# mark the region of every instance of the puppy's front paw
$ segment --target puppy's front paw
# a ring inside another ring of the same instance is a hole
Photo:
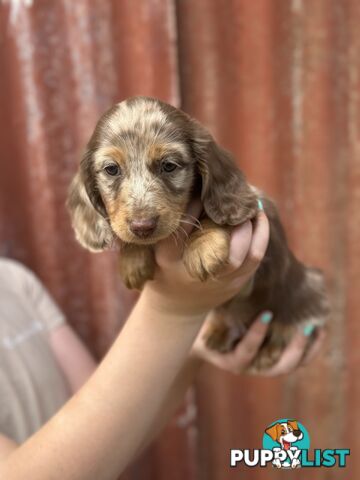
[[[154,274],[155,264],[154,256],[152,248],[134,245],[126,245],[121,252],[119,260],[119,268],[120,274],[127,288],[132,289],[141,289],[146,281],[152,279]]]
[[[215,277],[228,261],[229,255],[229,250],[230,236],[227,230],[219,227],[210,221],[206,221],[203,225],[203,230],[197,232],[190,237],[190,240],[184,252],[183,259],[186,268],[189,274],[193,277],[204,281],[211,277]]]

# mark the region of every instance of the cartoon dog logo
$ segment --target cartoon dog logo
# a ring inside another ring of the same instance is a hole
[[[299,441],[303,438],[303,434],[298,425],[297,421],[293,420],[288,420],[285,422],[279,422],[266,429],[265,432],[271,437],[273,441],[278,443],[281,447],[277,447],[273,448],[273,451],[286,450],[284,451],[291,450],[293,453],[299,449],[295,446],[292,445]],[[273,460],[273,464],[278,468],[296,468],[300,466],[300,462],[299,458],[293,458],[290,464],[290,460],[286,460],[282,464],[279,458]]]

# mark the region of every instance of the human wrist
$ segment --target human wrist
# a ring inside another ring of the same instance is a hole
[[[145,303],[148,308],[158,315],[186,323],[195,323],[202,324],[205,319],[208,312],[205,308],[189,305],[179,300],[177,301],[173,299],[169,296],[163,293],[152,284],[152,282],[147,282],[141,294],[141,302]]]
[[[192,347],[189,352],[188,357],[188,363],[191,367],[194,376],[196,376],[197,372],[201,371],[203,366],[206,364],[206,360],[203,356],[199,354],[199,352]]]
[[[193,362],[197,362],[200,364],[204,363],[205,360],[202,353],[197,346],[195,341],[189,352],[189,357]]]

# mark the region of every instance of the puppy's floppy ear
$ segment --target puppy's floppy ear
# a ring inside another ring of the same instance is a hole
[[[76,237],[80,244],[91,251],[100,251],[105,249],[111,245],[114,239],[114,234],[106,218],[106,210],[97,188],[94,175],[91,168],[91,161],[89,154],[85,154],[82,161],[78,172],[75,176],[70,186],[67,204],[72,220],[72,225],[75,231]]]
[[[231,154],[216,144],[209,132],[197,122],[193,120],[192,150],[197,162],[198,170],[202,178],[202,187],[201,196],[206,214],[216,223],[222,225],[238,225],[255,216],[257,211],[257,203],[256,196],[248,184],[243,174],[238,168]]]
[[[266,433],[273,439],[271,440],[277,441],[280,435],[279,434],[279,426],[281,429],[281,427],[278,423],[266,429],[265,432]]]

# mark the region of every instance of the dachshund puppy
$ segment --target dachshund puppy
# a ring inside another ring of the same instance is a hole
[[[255,218],[260,196],[270,223],[270,239],[266,254],[254,277],[252,284],[246,293],[242,292],[212,313],[212,326],[207,334],[206,342],[208,347],[223,352],[231,350],[260,311],[271,310],[274,314],[274,319],[253,368],[262,369],[274,364],[299,324],[323,325],[327,312],[327,305],[322,276],[318,270],[306,267],[298,261],[289,249],[275,206],[269,199],[248,184],[231,155],[217,144],[205,128],[182,111],[156,99],[144,97],[134,97],[115,105],[100,118],[91,137],[77,173],[71,185],[68,203],[77,240],[90,251],[101,251],[116,243],[120,245],[120,274],[127,287],[140,289],[146,281],[152,279],[155,267],[153,246],[160,240],[175,234],[185,217],[186,207],[193,196],[200,194],[204,210],[200,219],[201,227],[191,234],[184,248],[183,261],[190,275],[203,281],[216,275],[228,261],[231,227]]]

